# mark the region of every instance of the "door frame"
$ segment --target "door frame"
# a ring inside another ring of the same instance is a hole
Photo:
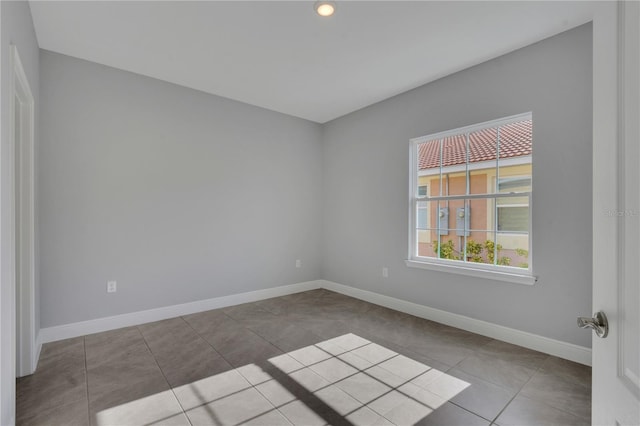
[[[34,141],[35,137],[35,101],[16,45],[10,45],[10,135],[11,147],[10,151],[11,177],[13,178],[11,200],[11,245],[13,252],[13,261],[10,265],[13,285],[12,306],[14,310],[12,316],[16,322],[12,331],[14,335],[12,339],[16,354],[15,362],[16,376],[19,377],[33,373],[36,367],[38,355],[36,338],[35,297],[35,171]],[[19,112],[20,119],[19,140],[16,139],[16,116]],[[21,218],[16,218],[16,208],[20,208]],[[16,181],[16,172],[20,172],[20,177]],[[20,257],[15,254],[18,248],[21,253]],[[19,164],[18,171],[15,164]]]

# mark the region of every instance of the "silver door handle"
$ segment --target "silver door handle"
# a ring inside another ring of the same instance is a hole
[[[605,313],[601,311],[596,313],[595,313],[593,318],[583,317],[578,317],[577,323],[580,328],[589,328],[593,329],[598,337],[603,338],[607,337],[609,329],[608,322]]]

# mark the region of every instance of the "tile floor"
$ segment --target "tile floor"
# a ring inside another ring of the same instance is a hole
[[[591,371],[588,367],[422,319],[325,290],[316,290],[47,344],[43,348],[36,373],[17,380],[17,420],[20,425],[209,425],[412,425],[590,425]]]

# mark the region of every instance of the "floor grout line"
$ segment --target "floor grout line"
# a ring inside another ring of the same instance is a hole
[[[91,417],[90,401],[89,392],[89,375],[87,359],[86,340],[85,336],[82,336],[83,346],[84,357],[85,379],[85,384],[87,400],[87,414],[89,422],[88,424],[90,425],[93,423]]]
[[[145,337],[143,332],[141,331],[139,326],[136,326],[136,328],[140,334],[145,344],[156,364],[158,368],[166,382],[172,394],[180,407],[182,411],[182,414],[186,417],[189,424],[193,426],[193,425],[182,404],[179,399],[175,393],[174,389],[171,385],[160,365],[155,355],[151,349]]]
[[[543,360],[538,367],[534,372],[527,380],[517,391],[515,394],[507,403],[491,422],[493,424],[507,408],[520,393],[522,390],[532,379],[542,367],[542,366],[544,362]]]

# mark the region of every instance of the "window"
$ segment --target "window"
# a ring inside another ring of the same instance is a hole
[[[413,139],[411,143],[411,176],[410,249],[408,265],[486,276],[524,283],[533,283],[531,241],[532,155],[532,114],[528,113]]]

